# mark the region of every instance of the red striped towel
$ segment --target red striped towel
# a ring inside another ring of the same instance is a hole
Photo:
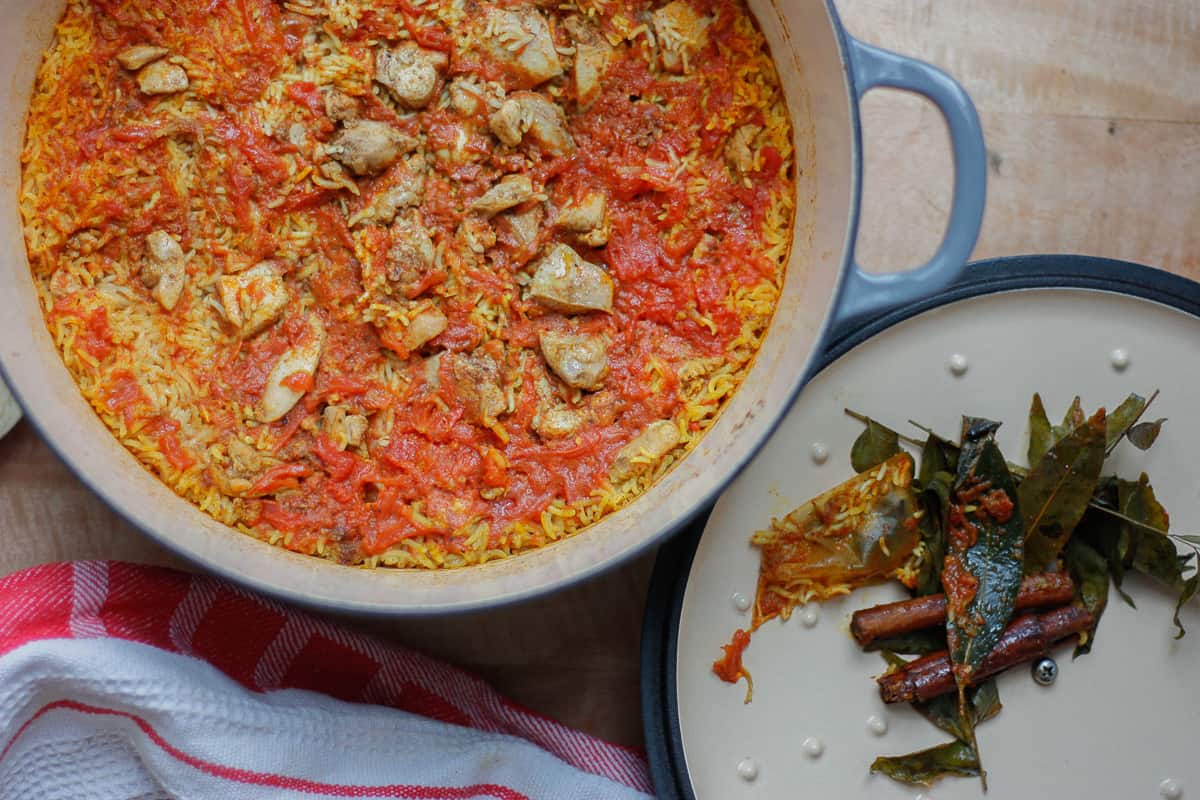
[[[213,578],[115,562],[80,562],[37,567],[0,580],[0,798],[207,798],[259,800],[284,797],[502,798],[645,798],[652,790],[644,759],[637,751],[608,744],[518,707],[469,674],[391,644],[348,631]]]

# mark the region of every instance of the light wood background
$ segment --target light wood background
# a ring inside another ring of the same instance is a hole
[[[968,87],[981,113],[990,155],[988,210],[976,257],[1033,252],[1077,252],[1138,261],[1200,279],[1200,4],[1192,0],[912,0],[840,0],[846,27],[862,39],[942,65]],[[476,671],[513,698],[555,718],[620,743],[640,744],[638,653],[641,617],[652,555],[581,587],[518,607],[439,620],[357,623],[379,634]],[[950,193],[951,167],[942,120],[926,102],[893,92],[874,92],[865,101],[866,190],[859,251],[862,262],[880,270],[916,265],[932,252],[944,228]],[[68,473],[25,422],[0,444],[0,574],[56,559],[109,558],[184,566],[111,513]]]

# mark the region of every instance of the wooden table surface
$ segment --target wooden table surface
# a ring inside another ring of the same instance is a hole
[[[1034,252],[1075,252],[1133,260],[1200,279],[1200,6],[1192,0],[982,0],[887,2],[880,0],[842,0],[839,5],[848,29],[862,39],[939,64],[958,78],[973,96],[983,121],[990,157],[987,215],[975,257]],[[620,743],[641,743],[638,654],[642,608],[653,557],[647,556],[584,586],[517,607],[438,620],[365,623],[372,631],[478,672],[511,697],[559,720]],[[942,120],[925,101],[893,92],[873,92],[865,102],[866,197],[859,241],[862,262],[881,269],[914,266],[931,253],[943,230],[949,201],[951,167]],[[108,558],[185,566],[110,512],[63,467],[25,422],[0,443],[0,574],[56,559]]]

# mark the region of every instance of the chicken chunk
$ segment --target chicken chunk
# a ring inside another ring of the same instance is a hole
[[[142,44],[130,46],[116,56],[118,62],[125,70],[136,71],[148,64],[159,59],[168,54],[167,48]]]
[[[424,108],[433,99],[441,74],[448,64],[448,57],[442,51],[424,49],[413,43],[407,42],[391,50],[380,50],[375,57],[375,80],[386,88],[395,100],[407,108],[414,109]]]
[[[535,416],[532,422],[533,429],[544,440],[562,439],[574,435],[580,431],[587,422],[586,416],[579,411],[563,406],[556,406],[545,410]]]
[[[409,351],[416,350],[439,335],[446,329],[448,322],[447,318],[440,309],[435,306],[430,306],[416,314],[410,321],[402,336],[402,342]]]
[[[166,311],[173,310],[181,296],[186,280],[186,268],[184,252],[176,240],[164,231],[156,229],[146,236],[147,258],[140,274],[143,283],[150,289],[153,296]]]
[[[541,352],[550,368],[569,386],[580,389],[593,390],[599,389],[608,373],[607,344],[604,337],[596,335],[571,335],[546,331],[540,335]]]
[[[489,117],[489,128],[504,144],[515,147],[527,138],[551,155],[560,156],[574,152],[575,144],[567,127],[565,113],[556,103],[535,92],[515,92]]]
[[[610,276],[602,267],[583,260],[573,248],[563,244],[555,244],[548,253],[538,261],[535,273],[529,285],[530,298],[553,310],[565,313],[578,313],[592,311],[612,312],[614,285]]]
[[[217,292],[227,321],[238,330],[242,338],[248,338],[257,334],[278,319],[290,301],[290,296],[282,278],[277,274],[269,263],[262,263],[240,274],[224,276],[217,280]]]
[[[413,149],[417,141],[385,122],[371,120],[357,119],[346,123],[344,128],[329,142],[328,151],[331,155],[357,175],[371,175],[378,174],[391,165],[406,151]]]
[[[320,362],[326,337],[325,326],[317,316],[311,314],[307,321],[307,328],[300,343],[285,351],[280,357],[269,374],[256,410],[258,421],[265,423],[272,423],[284,417],[308,390]]]
[[[510,212],[504,215],[500,219],[510,232],[513,243],[518,247],[524,249],[536,244],[544,213],[540,204],[522,212]]]
[[[690,60],[707,44],[707,28],[710,20],[698,14],[686,0],[674,0],[651,14],[654,31],[660,50],[660,58],[663,69],[676,74],[686,73],[690,68]]]
[[[460,77],[453,80],[450,85],[449,90],[450,103],[455,112],[465,117],[474,117],[486,111],[486,103],[483,92],[476,82],[469,79]]]
[[[419,206],[424,196],[426,162],[418,155],[413,155],[400,167],[387,176],[387,185],[383,186],[373,197],[369,197],[363,207],[348,218],[348,226],[353,227],[363,224],[390,224],[401,209]]]
[[[323,412],[322,419],[322,428],[325,435],[329,437],[340,450],[344,450],[348,447],[358,447],[362,445],[369,426],[369,419],[362,414],[354,413],[349,406],[333,404],[326,407]]]
[[[762,130],[760,126],[752,124],[741,125],[729,138],[724,149],[725,159],[731,170],[740,175],[746,175],[755,171],[757,164],[755,141]]]
[[[586,107],[594,100],[601,88],[603,79],[613,54],[613,48],[594,26],[579,16],[569,16],[563,22],[576,47],[573,69],[577,102],[582,106]]]
[[[331,120],[344,122],[355,119],[359,116],[360,111],[358,102],[355,98],[336,89],[330,89],[325,93],[324,100],[326,114]]]
[[[597,192],[590,192],[579,200],[573,200],[562,207],[556,220],[558,227],[577,233],[581,241],[591,247],[600,247],[607,244],[610,232],[607,217],[607,200],[604,194]]]
[[[392,243],[386,255],[387,278],[409,299],[414,299],[421,294],[421,288],[425,275],[434,267],[436,255],[435,247],[427,231],[417,219],[405,218],[396,221],[391,227]]]
[[[493,424],[507,407],[505,395],[501,386],[499,366],[491,356],[477,351],[474,355],[456,355],[452,365],[456,391],[473,419],[486,425]]]
[[[610,479],[615,483],[621,483],[635,476],[659,461],[680,443],[681,435],[676,424],[670,420],[662,420],[651,424],[623,448],[619,452],[610,469]]]
[[[533,187],[531,179],[526,175],[507,175],[471,204],[470,210],[487,216],[491,216],[525,202],[533,196]]]
[[[562,65],[557,52],[545,17],[535,8],[528,6],[502,8],[489,4],[483,20],[484,27],[481,38],[486,52],[497,61],[505,65],[513,76],[530,86],[534,86],[562,74]]]
[[[230,436],[225,445],[226,459],[219,463],[215,462],[210,464],[209,475],[221,490],[232,495],[244,495],[249,492],[266,471],[279,464],[278,460],[265,454],[235,436]]]
[[[186,90],[190,85],[188,75],[182,67],[163,60],[157,60],[142,68],[137,75],[137,80],[140,90],[144,93],[150,95],[170,94]]]

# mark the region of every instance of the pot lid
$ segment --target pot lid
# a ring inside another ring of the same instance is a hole
[[[959,284],[937,298],[856,327],[832,332],[821,366],[764,449],[722,496],[708,517],[661,550],[652,581],[643,632],[643,714],[655,783],[661,798],[918,798],[922,791],[868,773],[875,756],[907,753],[942,743],[947,738],[907,706],[884,707],[871,679],[884,670],[878,655],[861,653],[848,634],[848,615],[857,609],[904,596],[895,584],[871,587],[761,626],[744,658],[754,678],[754,702],[743,705],[745,684],[726,685],[710,669],[734,630],[748,627],[758,571],[758,551],[749,545],[749,534],[852,475],[848,450],[863,426],[843,413],[848,406],[903,431],[912,418],[946,434],[956,432],[963,413],[1006,421],[997,438],[1005,453],[1024,453],[1030,397],[1039,391],[1053,417],[1080,394],[1085,408],[1114,407],[1128,394],[1160,392],[1151,415],[1169,418],[1163,437],[1146,453],[1122,443],[1105,465],[1127,478],[1147,471],[1176,531],[1200,531],[1200,475],[1191,456],[1200,451],[1200,426],[1187,423],[1200,404],[1200,372],[1194,368],[1200,335],[1200,284],[1134,264],[1071,256],[1029,256],[976,263]],[[1069,647],[1054,650],[1060,674],[1052,687],[1036,684],[1027,666],[1011,669],[998,680],[1004,711],[977,731],[993,797],[1179,797],[1200,791],[1200,765],[1191,753],[1190,734],[1200,720],[1200,607],[1184,608],[1182,622],[1194,631],[1179,642],[1174,639],[1172,593],[1131,578],[1125,583],[1138,605],[1136,611],[1111,596],[1092,653],[1072,662]],[[949,777],[924,792],[936,800],[981,797],[979,780]]]

